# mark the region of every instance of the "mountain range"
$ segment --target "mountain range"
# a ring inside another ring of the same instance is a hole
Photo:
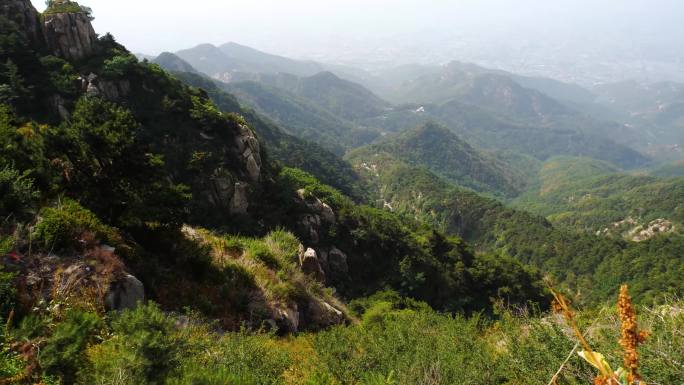
[[[602,331],[586,338],[620,332],[612,318],[601,320],[607,302],[619,294],[621,308],[656,303],[649,315],[656,343],[644,356],[648,383],[672,383],[681,377],[676,354],[683,347],[681,303],[669,299],[683,294],[684,186],[681,161],[669,152],[666,163],[651,153],[639,128],[644,124],[660,146],[677,146],[679,85],[616,85],[587,90],[552,80],[524,77],[456,62],[441,67],[407,66],[382,73],[285,58],[235,44],[208,45],[140,60],[110,34],[96,35],[90,9],[70,1],[51,1],[41,14],[26,0],[7,0],[0,8],[0,316],[0,383],[55,384],[286,384],[544,383],[567,364],[559,383],[591,382],[588,366],[566,358],[577,346],[564,325],[548,313],[563,296],[590,310],[577,316],[584,325],[599,316]],[[601,345],[609,359],[616,357],[615,342],[604,336]],[[575,313],[566,308],[564,315],[574,323]]]

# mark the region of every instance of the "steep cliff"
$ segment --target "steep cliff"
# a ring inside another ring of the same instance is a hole
[[[44,43],[44,36],[40,16],[29,0],[4,0],[0,6],[0,13],[19,26],[19,31],[29,40],[34,44],[41,45]]]
[[[97,36],[92,26],[89,16],[85,12],[73,13],[52,13],[44,15],[44,32],[48,48],[56,56],[69,60],[80,60],[94,53],[97,41]]]

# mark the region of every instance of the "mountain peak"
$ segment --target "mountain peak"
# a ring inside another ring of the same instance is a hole
[[[442,135],[446,137],[452,137],[458,139],[457,135],[450,130],[445,126],[434,121],[430,120],[406,132],[406,134],[421,135],[429,134],[432,135]]]
[[[496,193],[502,195],[514,195],[519,192],[522,186],[520,181],[516,180],[514,173],[510,170],[500,161],[474,148],[445,126],[430,121],[414,128],[384,139],[378,143],[356,152],[356,156],[372,153],[384,152],[412,166],[424,167],[448,181],[478,191]]]
[[[184,72],[197,73],[198,71],[188,63],[176,55],[172,53],[168,52],[162,52],[159,56],[155,58],[152,62],[159,65],[163,68],[169,71],[176,72]]]
[[[80,6],[78,3],[65,0],[58,0],[49,1],[47,9],[41,15],[33,6],[29,0],[5,0],[0,8],[0,14],[17,24],[20,33],[30,42],[34,49],[41,51],[47,46],[48,51],[54,55],[70,61],[80,60],[93,54],[96,50],[98,38],[91,24],[92,18],[90,8]]]

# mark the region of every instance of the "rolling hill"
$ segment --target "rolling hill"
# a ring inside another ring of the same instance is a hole
[[[386,153],[413,166],[426,168],[450,182],[482,192],[505,196],[514,196],[525,188],[525,178],[509,168],[501,161],[477,150],[462,140],[447,128],[432,122],[429,122],[402,133],[384,138],[375,144],[355,150],[349,154],[349,159],[357,160],[366,158],[370,159],[381,153]]]
[[[653,235],[647,232],[675,232],[680,230],[684,220],[684,178],[660,178],[653,176],[623,174],[608,164],[591,159],[565,158],[552,158],[545,163],[539,173],[537,185],[528,192],[515,200],[515,207],[530,211],[546,217],[553,223],[582,231],[612,233],[638,240]]]
[[[242,78],[261,73],[266,74],[287,73],[302,76],[310,76],[324,70],[323,65],[313,62],[300,61],[266,53],[235,43],[230,42],[217,47],[210,44],[203,44],[176,52],[176,55],[189,63],[198,70],[214,78],[224,81],[230,81],[237,77]]]
[[[152,60],[153,63],[157,64],[166,70],[170,72],[179,72],[198,73],[198,71],[188,63],[176,55],[168,52],[164,52]]]

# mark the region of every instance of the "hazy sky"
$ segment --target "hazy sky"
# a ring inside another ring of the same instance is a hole
[[[218,44],[231,41],[283,51],[298,49],[297,53],[306,52],[303,46],[340,43],[347,44],[379,36],[403,36],[430,30],[481,33],[497,31],[504,36],[510,31],[528,29],[532,33],[553,29],[581,30],[601,28],[617,23],[629,33],[630,26],[635,30],[678,25],[684,17],[684,1],[676,0],[249,0],[242,1],[208,0],[83,0],[82,4],[89,6],[94,10],[96,30],[100,33],[111,32],[132,51],[154,54],[164,51],[173,51],[206,42]],[[31,0],[39,10],[44,8],[44,0]]]

